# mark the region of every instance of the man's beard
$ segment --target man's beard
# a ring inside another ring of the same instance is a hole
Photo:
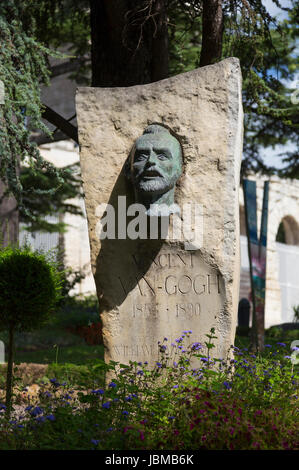
[[[136,183],[136,187],[138,191],[142,192],[157,193],[161,193],[162,194],[168,191],[174,186],[175,182],[171,181],[168,177],[158,177],[151,180],[141,180],[137,182]]]

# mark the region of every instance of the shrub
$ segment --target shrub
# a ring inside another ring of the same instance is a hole
[[[45,323],[60,297],[61,283],[61,277],[53,260],[40,252],[32,252],[28,246],[21,248],[8,246],[0,249],[0,306],[1,310],[0,321],[0,329],[9,331],[9,348],[7,372],[6,393],[6,402],[7,414],[9,415],[11,407],[12,374],[13,360],[14,338],[16,331],[29,331],[40,326]]]

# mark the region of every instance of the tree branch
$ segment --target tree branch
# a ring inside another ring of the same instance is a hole
[[[42,117],[48,121],[50,123],[54,125],[64,134],[69,138],[73,140],[77,143],[79,143],[78,138],[78,128],[70,123],[69,121],[64,118],[59,114],[46,105],[44,105],[44,109]]]

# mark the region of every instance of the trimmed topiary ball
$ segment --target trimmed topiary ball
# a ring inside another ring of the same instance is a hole
[[[16,331],[27,331],[38,327],[46,321],[60,298],[61,284],[61,274],[58,270],[55,263],[48,258],[42,253],[36,252],[32,252],[29,247],[21,248],[10,247],[0,248],[0,330],[8,330],[9,335],[6,389],[6,417],[9,419],[12,407],[13,358],[14,344],[14,336]]]
[[[12,329],[21,331],[28,330],[38,327],[46,321],[58,300],[60,299],[61,283],[61,275],[56,268],[55,263],[46,258],[45,254],[31,251],[28,247],[24,248],[18,248],[6,247],[0,250],[0,329]]]

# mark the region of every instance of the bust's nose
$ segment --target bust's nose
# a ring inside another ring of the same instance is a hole
[[[147,162],[147,166],[151,167],[155,165],[156,165],[157,161],[155,152],[152,149],[151,151],[148,158]]]

